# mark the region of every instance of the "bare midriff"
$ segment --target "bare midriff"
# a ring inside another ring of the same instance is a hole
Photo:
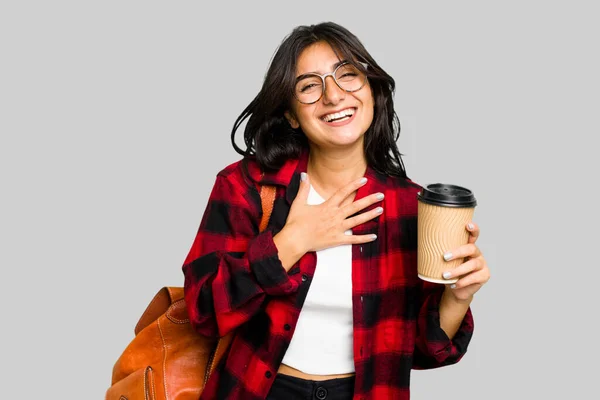
[[[278,370],[280,374],[292,376],[307,380],[319,381],[323,381],[325,380],[343,378],[350,377],[356,375],[353,373],[340,374],[326,375],[318,375],[308,374],[303,372],[282,363]]]

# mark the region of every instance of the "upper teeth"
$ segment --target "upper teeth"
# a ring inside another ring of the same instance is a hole
[[[325,121],[328,122],[334,119],[338,119],[347,116],[351,116],[355,113],[353,108],[349,108],[341,111],[337,113],[328,114],[321,118]]]

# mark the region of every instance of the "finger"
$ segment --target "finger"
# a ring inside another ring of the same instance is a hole
[[[304,204],[306,203],[309,195],[310,190],[310,186],[308,174],[304,172],[301,173],[301,178],[299,190],[297,196],[298,199]]]
[[[447,271],[442,274],[444,279],[451,279],[465,275],[477,270],[481,270],[483,267],[483,260],[480,258],[474,258],[466,262],[451,270]]]
[[[375,203],[384,199],[384,193],[376,193],[365,197],[352,203],[342,207],[342,211],[344,218],[355,214],[367,207]]]
[[[460,299],[465,300],[472,297],[483,285],[481,284],[474,284],[466,286],[461,287],[457,287],[456,284],[451,284],[453,285],[449,285],[451,290],[457,290],[461,289],[461,292],[465,292],[466,291],[467,293],[461,293],[461,294]]]
[[[475,285],[483,285],[488,281],[490,277],[489,270],[483,269],[469,274],[461,278],[450,287],[453,289],[459,289],[464,288],[468,286]]]
[[[469,236],[468,243],[475,243],[477,240],[479,236],[480,232],[479,226],[473,222],[471,220],[471,222],[467,224],[467,230],[468,230],[470,234]]]
[[[344,235],[344,237],[342,240],[342,244],[361,244],[371,242],[377,239],[377,235],[375,234],[368,234],[364,235]]]
[[[347,230],[364,223],[370,220],[383,213],[383,207],[378,207],[374,209],[351,218],[346,219],[342,224],[343,230]]]
[[[363,176],[363,178],[356,180],[337,190],[327,201],[332,203],[337,206],[340,206],[343,201],[351,194],[357,190],[361,187],[367,182],[367,178]]]
[[[481,253],[478,247],[474,243],[470,243],[459,247],[453,250],[447,251],[443,256],[444,260],[447,261],[468,257],[474,258],[479,257]]]

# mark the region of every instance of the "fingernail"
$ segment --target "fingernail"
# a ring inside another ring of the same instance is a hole
[[[382,200],[384,199],[384,195],[383,193],[379,193],[376,195],[376,199],[378,200]]]
[[[452,274],[450,273],[452,272],[447,271],[449,272],[444,272],[443,274],[443,278],[446,279],[450,279]]]
[[[379,214],[383,213],[383,208],[381,207],[377,207],[376,209],[376,213]]]
[[[451,260],[452,256],[452,253],[450,252],[446,252],[443,256],[444,260],[447,261]]]
[[[450,287],[451,289],[455,289],[456,288],[456,284],[451,284]]]
[[[360,184],[365,184],[367,182],[367,178],[365,177],[364,177],[360,180]]]
[[[474,228],[474,224],[470,223],[468,225],[468,229],[471,230],[475,229]]]
[[[376,234],[372,234],[371,237],[373,240],[377,239],[377,235]]]
[[[305,172],[301,172],[301,181],[306,181],[307,177],[307,174]]]

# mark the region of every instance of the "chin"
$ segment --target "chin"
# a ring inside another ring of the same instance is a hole
[[[329,137],[329,143],[335,146],[346,147],[359,144],[362,144],[363,134],[349,133],[345,134],[346,133],[339,133],[335,135]]]

